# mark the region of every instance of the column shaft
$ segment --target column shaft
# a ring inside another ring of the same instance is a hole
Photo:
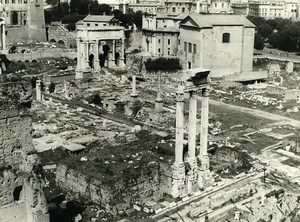
[[[85,45],[86,45],[85,49],[86,47],[85,52],[85,58],[86,68],[89,68],[89,42],[86,42]]]
[[[81,43],[79,37],[77,40],[77,69],[80,70],[81,68],[81,58],[82,60],[81,53]]]
[[[209,106],[209,102],[208,91],[205,89],[204,88],[202,95],[202,99],[201,116],[201,126],[200,145],[200,155],[203,156],[207,155],[207,151],[208,135],[208,118]]]
[[[136,97],[137,96],[136,87],[136,76],[134,75],[132,75],[132,91],[131,95],[132,97]]]
[[[183,96],[183,92],[179,91],[177,95],[176,110],[176,126],[175,145],[175,164],[179,165],[183,163],[183,149],[184,129],[184,107]]]
[[[189,158],[193,159],[195,158],[196,142],[197,117],[197,102],[196,93],[195,91],[191,91],[190,93],[189,110],[189,127],[188,146],[188,154]]]
[[[99,42],[100,41],[96,40],[95,44],[95,48],[94,63],[94,69],[96,70],[100,70],[99,57]]]

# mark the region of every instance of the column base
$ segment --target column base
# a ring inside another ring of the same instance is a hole
[[[108,64],[108,68],[117,68],[115,61],[116,60],[109,60]]]
[[[157,98],[155,101],[155,111],[158,112],[159,112],[163,111],[163,102],[161,98]]]
[[[99,62],[101,61],[97,60],[99,61],[95,61],[94,64],[94,70],[98,71],[102,70],[101,69]]]
[[[212,173],[209,169],[209,159],[207,155],[201,156],[201,155],[197,158],[199,159],[201,164],[198,168],[197,172],[198,176],[198,183],[199,189],[204,189],[212,185],[213,185],[214,179]]]
[[[199,190],[197,180],[197,175],[198,177],[197,170],[197,163],[196,158],[188,158],[187,157],[186,162],[188,162],[190,166],[190,169],[187,175],[187,193],[190,194],[191,194]]]
[[[186,192],[185,191],[185,168],[184,163],[179,164],[175,163],[172,166],[172,180],[171,195],[175,198],[182,196],[184,196]]]
[[[75,73],[75,79],[83,79],[83,74],[82,70],[76,70]]]
[[[120,59],[119,62],[118,67],[122,68],[126,68],[126,64],[124,63],[124,59]]]

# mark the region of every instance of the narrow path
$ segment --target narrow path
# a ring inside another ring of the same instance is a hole
[[[259,117],[271,120],[278,122],[278,124],[283,125],[289,124],[289,125],[297,127],[300,127],[300,121],[287,117],[280,115],[271,113],[257,109],[248,108],[240,106],[229,104],[220,101],[214,100],[210,100],[210,103],[211,105],[220,106],[236,110],[242,112],[246,113]]]

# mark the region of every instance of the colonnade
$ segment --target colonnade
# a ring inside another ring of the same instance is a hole
[[[183,196],[187,193],[191,194],[195,191],[205,187],[206,181],[211,179],[211,173],[209,170],[209,160],[207,151],[208,133],[208,123],[209,101],[209,91],[208,87],[198,88],[196,87],[192,88],[185,92],[182,85],[177,92],[176,103],[176,124],[175,147],[175,161],[172,167],[173,173],[171,193],[173,197]],[[189,93],[189,109],[188,132],[188,154],[186,158],[183,157],[184,135],[184,92]],[[197,94],[199,89],[201,90],[201,98],[202,102],[201,113],[200,142],[200,152],[196,157],[196,147],[197,125]],[[187,171],[185,162],[189,164],[189,168]]]

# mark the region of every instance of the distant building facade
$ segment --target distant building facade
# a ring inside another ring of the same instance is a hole
[[[178,47],[179,41],[178,43],[179,31],[179,23],[188,15],[169,16],[165,14],[160,14],[158,15],[151,15],[143,16],[142,37],[142,47],[146,53],[156,56],[177,56],[178,52]]]
[[[263,17],[267,19],[279,18],[294,19],[299,19],[299,12],[300,2],[295,0],[249,0],[249,15],[258,16]]]
[[[222,76],[230,74],[243,72],[252,71],[252,66],[255,26],[243,16],[233,15],[188,15],[180,24],[180,34],[179,55],[183,69],[202,68],[210,69],[213,76]]]
[[[6,27],[6,41],[12,43],[21,42],[25,42],[30,39],[38,41],[46,41],[46,34],[45,25],[43,1],[41,0],[0,0],[0,17],[2,17],[5,23]]]

